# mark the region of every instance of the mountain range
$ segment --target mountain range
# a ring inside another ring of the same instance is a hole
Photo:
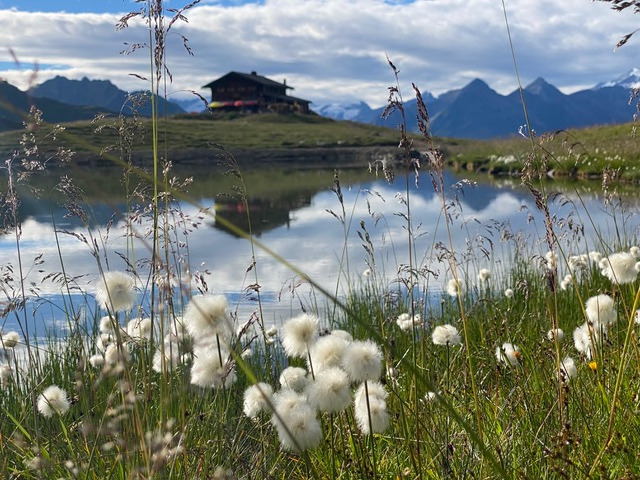
[[[424,91],[423,96],[429,114],[432,134],[443,137],[489,139],[516,135],[527,124],[522,104],[524,99],[531,128],[539,133],[562,129],[629,122],[637,111],[636,102],[630,102],[630,89],[640,85],[640,70],[634,69],[608,82],[602,82],[587,90],[566,95],[540,77],[521,90],[516,90],[507,95],[499,94],[478,78],[462,88],[449,91],[436,97]],[[62,77],[56,77],[24,92],[0,79],[0,131],[22,128],[22,120],[30,105],[36,104],[43,113],[43,119],[49,122],[59,122],[92,119],[99,113],[151,115],[150,102],[139,102],[133,98],[143,99],[149,94],[141,91],[131,95],[119,89],[108,80],[72,80]],[[386,118],[381,117],[384,108],[371,108],[367,103],[360,101],[348,104],[334,103],[316,106],[312,109],[320,115],[339,120],[347,120],[396,128],[402,119],[397,111]],[[158,110],[171,115],[203,108],[204,104],[195,96],[193,100],[179,103],[159,99]],[[417,100],[410,100],[403,105],[409,131],[419,131],[416,122]]]
[[[58,76],[24,92],[0,79],[0,131],[22,128],[24,116],[32,106],[37,106],[42,113],[43,120],[54,123],[93,119],[100,114],[118,114],[131,115],[136,114],[147,117],[151,116],[151,106],[148,92],[141,91],[130,94],[117,88],[114,84],[107,80],[72,80]],[[158,110],[171,115],[186,112],[180,105],[160,98],[157,105]]]
[[[483,80],[475,79],[463,88],[449,91],[435,97],[427,92],[421,93],[429,114],[432,134],[443,137],[489,139],[516,135],[527,124],[523,108],[523,98],[531,128],[538,133],[548,132],[563,129],[630,122],[637,111],[637,102],[630,100],[630,89],[640,87],[640,70],[634,69],[609,82],[600,83],[592,88],[566,95],[540,77],[521,90],[516,90],[507,95],[502,95],[493,90]],[[372,109],[365,102],[341,105],[334,103],[314,107],[315,113],[337,119],[369,123],[395,128],[402,120],[397,111],[387,118],[382,118],[384,107]],[[409,131],[417,132],[417,100],[409,100],[403,105]]]

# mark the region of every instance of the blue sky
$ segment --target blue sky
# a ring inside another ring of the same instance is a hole
[[[191,89],[207,96],[202,86],[231,70],[259,73],[294,87],[293,94],[318,104],[364,100],[373,107],[384,105],[393,76],[386,61],[388,56],[399,69],[401,91],[410,96],[412,82],[435,95],[481,78],[500,93],[507,94],[517,87],[501,1],[492,0],[266,0],[255,2],[240,0],[204,0],[187,12],[188,22],[177,22],[167,40],[167,62],[173,77],[170,94],[183,99]],[[147,88],[140,79],[149,73],[148,52],[140,50],[128,55],[122,53],[129,45],[149,40],[144,22],[132,20],[127,29],[116,31],[115,26],[122,14],[141,7],[131,0],[0,0],[0,77],[25,90],[34,79],[33,71],[37,64],[36,84],[60,74],[69,78],[108,79],[126,91]],[[521,80],[525,85],[540,76],[567,93],[594,86],[640,66],[637,59],[640,37],[614,52],[614,46],[621,37],[637,28],[637,17],[627,12],[613,12],[606,3],[587,0],[504,0]],[[181,8],[188,0],[168,0],[165,8]],[[183,48],[182,37],[188,38],[193,57]]]

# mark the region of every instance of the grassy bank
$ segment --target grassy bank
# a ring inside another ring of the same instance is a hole
[[[382,147],[393,151],[397,144],[398,130],[347,121],[337,121],[313,115],[308,116],[267,114],[251,115],[228,114],[187,116],[159,120],[159,131],[173,157],[188,161],[189,157],[201,157],[221,145],[230,152],[249,157],[253,151],[263,153],[263,159],[269,159],[269,152],[289,152],[286,156],[302,156],[311,151],[318,157],[323,150]],[[550,176],[570,178],[601,178],[606,168],[615,171],[619,180],[629,182],[640,181],[640,170],[637,166],[640,156],[632,124],[566,130],[532,140],[521,137],[514,137],[510,139],[482,140],[435,138],[436,147],[444,153],[445,165],[460,171],[518,176],[534,149],[546,163]],[[37,133],[40,149],[53,155],[61,144],[75,152],[76,158],[105,158],[123,148],[123,131],[130,132],[132,155],[149,156],[151,140],[149,121],[144,119],[102,119],[92,122],[76,122],[63,125],[65,129],[52,136],[52,126],[43,125]],[[0,154],[8,157],[19,142],[23,131],[0,133]],[[425,144],[419,136],[410,136],[415,143],[416,152],[425,150]]]

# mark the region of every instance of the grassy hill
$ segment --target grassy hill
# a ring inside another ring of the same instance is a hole
[[[246,156],[288,152],[283,158],[301,158],[340,149],[381,147],[393,152],[398,143],[400,134],[397,130],[360,123],[334,120],[314,115],[309,116],[264,114],[252,115],[227,114],[220,116],[179,116],[160,121],[158,132],[163,156],[183,161],[222,146],[233,154]],[[436,140],[436,145],[444,152],[447,165],[455,169],[496,174],[516,175],[535,151],[537,161],[544,160],[551,175],[559,177],[586,178],[601,176],[606,167],[619,170],[619,178],[626,181],[640,180],[640,171],[637,167],[640,153],[632,124],[625,124],[564,131],[531,140],[521,137],[491,141],[442,138]],[[148,119],[112,119],[107,118],[91,122],[83,121],[64,124],[64,131],[53,136],[50,126],[44,125],[34,133],[40,152],[55,152],[59,146],[73,150],[79,159],[109,155],[118,157],[130,149],[134,157],[149,157],[151,153],[151,125]],[[6,158],[19,147],[24,132],[20,130],[0,133],[0,154]],[[414,136],[416,149],[425,148],[419,136]]]

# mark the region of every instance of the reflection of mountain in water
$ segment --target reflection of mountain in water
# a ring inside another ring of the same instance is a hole
[[[249,232],[249,222],[251,222],[251,230],[254,235],[258,236],[283,225],[289,226],[291,211],[311,205],[311,198],[316,192],[305,193],[301,192],[296,194],[271,198],[252,198],[248,200],[249,212],[247,212],[245,205],[242,201],[226,197],[216,199],[216,220],[213,227],[234,235],[238,236],[219,220],[220,216],[245,232]]]

